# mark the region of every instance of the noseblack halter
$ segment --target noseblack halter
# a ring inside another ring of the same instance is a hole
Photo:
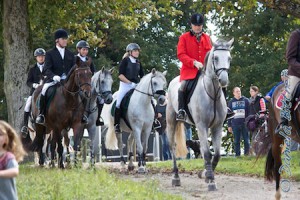
[[[216,69],[215,60],[213,59],[212,63],[214,71],[217,77],[223,72],[221,71],[225,71],[228,72],[229,69],[227,68],[220,68]],[[219,47],[221,48],[217,48],[213,50],[212,58],[213,56],[214,58],[214,52],[217,51],[230,51],[230,49],[225,47]]]

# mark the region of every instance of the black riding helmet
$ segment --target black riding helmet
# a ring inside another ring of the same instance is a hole
[[[41,56],[45,56],[46,55],[46,51],[42,48],[37,48],[34,52],[34,57]]]
[[[190,19],[191,24],[198,26],[203,25],[204,23],[204,18],[202,14],[196,13],[191,16],[191,21]]]
[[[136,43],[131,43],[129,44],[128,44],[126,48],[126,52],[132,51],[135,50],[140,50],[140,46]]]
[[[76,48],[90,48],[89,44],[87,44],[89,43],[84,40],[80,40],[76,45]]]
[[[67,34],[66,30],[62,29],[59,29],[55,31],[54,38],[55,40],[61,38],[68,38],[68,32]]]

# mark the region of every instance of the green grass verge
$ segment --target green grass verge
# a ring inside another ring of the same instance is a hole
[[[71,169],[65,170],[53,169],[33,168],[27,165],[20,165],[20,174],[17,178],[18,195],[20,200],[84,200],[113,199],[182,199],[181,197],[173,195],[167,194],[160,190],[157,182],[151,180],[141,183],[136,182],[122,178],[121,179],[114,175],[102,169],[89,170],[81,169]]]
[[[240,175],[254,176],[263,177],[264,175],[265,162],[266,158],[264,156],[256,161],[256,157],[247,156],[247,157],[242,156],[238,158],[232,157],[222,157],[217,166],[216,171],[218,173],[222,173]],[[201,159],[195,159],[191,160],[178,160],[179,171],[196,171],[204,169],[204,161]],[[300,152],[291,152],[291,166],[292,176],[290,178],[300,182]],[[154,170],[169,171],[172,169],[172,161],[167,161],[165,162],[149,163],[148,166]]]

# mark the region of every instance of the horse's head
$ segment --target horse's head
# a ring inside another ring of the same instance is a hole
[[[230,67],[231,59],[231,55],[230,53],[232,44],[234,40],[234,39],[229,40],[231,41],[217,40],[214,44],[213,42],[213,47],[208,56],[206,62],[206,69],[209,75],[214,77],[218,79],[221,86],[221,87],[225,87],[227,86],[229,81],[228,76],[228,71]]]
[[[103,99],[106,104],[110,104],[111,103],[113,99],[112,94],[112,82],[113,84],[112,74],[114,70],[113,69],[107,70],[103,67],[101,70],[96,73],[95,74],[92,78],[92,82],[93,88],[95,88],[96,93]]]
[[[153,68],[151,72],[151,83],[150,81],[152,93],[154,97],[158,97],[160,101],[164,102],[165,100],[165,89],[167,85],[167,82],[165,76],[167,72],[168,71],[165,71],[162,73],[158,71],[157,72],[155,68]]]
[[[86,98],[90,98],[91,96],[91,81],[92,73],[90,69],[91,59],[90,59],[86,62],[82,62],[80,58],[77,55],[76,62],[74,71],[75,75],[75,81],[76,85],[79,89],[79,91],[80,95]]]

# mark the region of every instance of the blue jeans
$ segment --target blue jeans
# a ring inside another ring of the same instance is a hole
[[[232,128],[234,136],[234,148],[236,155],[236,156],[240,156],[241,152],[240,151],[240,144],[241,136],[243,137],[244,143],[244,154],[247,155],[249,154],[249,150],[250,146],[249,137],[248,131],[244,124],[243,125],[233,126]]]
[[[171,152],[170,152],[168,139],[166,134],[165,132],[161,135],[160,136],[162,143],[162,151],[163,159],[166,160],[172,159]]]
[[[186,140],[192,140],[192,132],[191,125],[190,125],[186,123],[185,124],[185,130]],[[188,153],[186,158],[188,159],[192,158],[190,156],[190,149],[188,146]]]

